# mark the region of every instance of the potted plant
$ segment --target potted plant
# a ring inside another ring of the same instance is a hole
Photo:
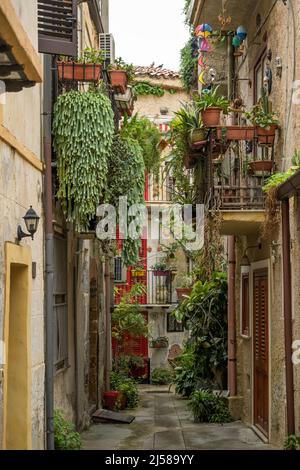
[[[183,105],[181,109],[175,113],[175,118],[172,123],[172,131],[176,136],[181,138],[184,142],[187,148],[197,149],[205,146],[207,142],[207,130],[203,125],[202,117],[201,116],[201,112],[194,102],[192,102]]]
[[[160,336],[155,339],[152,339],[149,344],[150,348],[157,349],[167,348],[169,344],[169,342],[168,337],[164,336]]]
[[[170,270],[165,261],[163,260],[161,260],[153,265],[151,268],[153,271],[154,276],[167,276],[170,274]]]
[[[103,397],[103,408],[106,409],[113,411],[124,409],[126,406],[125,398],[122,392],[120,391],[110,390],[112,391],[108,391],[104,392]]]
[[[206,127],[215,127],[220,124],[220,120],[221,112],[227,114],[229,106],[229,101],[223,96],[219,96],[218,91],[219,87],[218,86],[213,89],[209,90],[203,90],[200,96],[196,98],[196,104],[201,112],[202,116],[203,124]]]
[[[99,81],[101,77],[102,67],[105,60],[105,55],[104,51],[99,50],[92,48],[86,48],[78,59],[72,60],[63,56],[57,61],[58,77],[61,80],[71,80],[87,82],[90,81]]]
[[[255,127],[256,131],[256,135],[258,140],[258,145],[271,146],[274,144],[275,139],[276,131],[278,127],[278,121],[277,114],[270,111],[269,107],[269,103],[265,93],[264,93],[259,103],[254,106],[251,111],[246,113],[247,118],[250,120]]]
[[[245,126],[231,125],[229,126],[221,126],[217,128],[217,139],[220,140],[226,141],[243,140],[249,141],[254,139],[255,135],[255,127],[253,126]]]
[[[145,276],[146,270],[145,271],[144,265],[140,264],[132,268],[131,272],[131,276],[134,277],[141,277]]]
[[[125,94],[128,83],[132,80],[134,71],[134,67],[130,63],[130,65],[125,63],[122,58],[117,58],[114,63],[110,65],[108,69],[109,71],[110,82],[115,92],[121,94]]]
[[[188,274],[182,274],[177,278],[177,282],[178,286],[176,289],[178,300],[179,301],[184,300],[186,297],[190,295],[192,291],[192,287],[194,283],[193,275],[190,273],[186,273]]]

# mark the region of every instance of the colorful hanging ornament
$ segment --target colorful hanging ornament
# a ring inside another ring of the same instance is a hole
[[[199,67],[203,68],[205,66],[204,61],[204,59],[203,54],[200,54],[199,56],[198,63]]]
[[[206,38],[211,36],[213,31],[213,30],[212,26],[206,23],[205,23],[196,27],[195,31],[195,35],[198,37],[202,37]]]
[[[200,46],[200,52],[210,52],[212,48],[211,44],[209,42],[206,38],[202,38]]]
[[[242,42],[243,41],[245,40],[247,36],[247,32],[245,27],[243,26],[239,26],[237,29],[236,34]]]
[[[240,36],[235,35],[232,40],[232,44],[234,47],[238,47],[240,46],[242,41],[241,40],[239,37]]]

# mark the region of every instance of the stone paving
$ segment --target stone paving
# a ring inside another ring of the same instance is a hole
[[[238,422],[221,425],[215,424],[198,424],[194,423],[189,411],[187,411],[186,400],[178,397],[172,393],[165,387],[141,386],[141,400],[138,408],[134,410],[127,410],[120,413],[133,414],[136,419],[130,424],[119,424],[105,423],[93,424],[90,429],[82,434],[83,442],[83,449],[92,450],[253,450],[270,450],[271,446],[262,442],[257,436],[252,429]]]

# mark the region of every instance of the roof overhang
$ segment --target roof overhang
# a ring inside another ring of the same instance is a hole
[[[1,26],[0,33],[0,80],[4,81],[6,86],[6,91],[18,91],[25,87],[29,87],[42,82],[42,67],[39,55],[32,44],[28,35],[24,29],[12,5],[10,0],[1,0],[0,5],[0,22]]]
[[[282,184],[278,187],[277,192],[277,199],[282,200],[290,198],[300,193],[300,170],[299,170]]]

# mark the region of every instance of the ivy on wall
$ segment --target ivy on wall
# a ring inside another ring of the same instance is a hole
[[[135,95],[138,96],[144,96],[151,95],[155,96],[160,97],[164,96],[166,90],[158,85],[155,85],[148,81],[137,81],[139,82],[135,82],[134,87],[133,85]],[[176,89],[171,88],[167,90],[170,94],[174,94],[178,92],[177,91]]]
[[[197,72],[198,70],[197,59],[194,55],[193,48],[194,39],[192,36],[181,50],[180,69],[180,73],[184,88],[189,91],[196,86],[197,80]]]
[[[107,184],[108,160],[111,152],[114,130],[114,118],[110,100],[98,90],[85,92],[77,91],[70,91],[59,96],[54,107],[54,119],[53,123],[54,145],[57,155],[57,170],[59,186],[57,196],[61,200],[63,209],[68,221],[73,222],[77,231],[88,229],[89,223],[95,216],[97,206],[103,200]]]

